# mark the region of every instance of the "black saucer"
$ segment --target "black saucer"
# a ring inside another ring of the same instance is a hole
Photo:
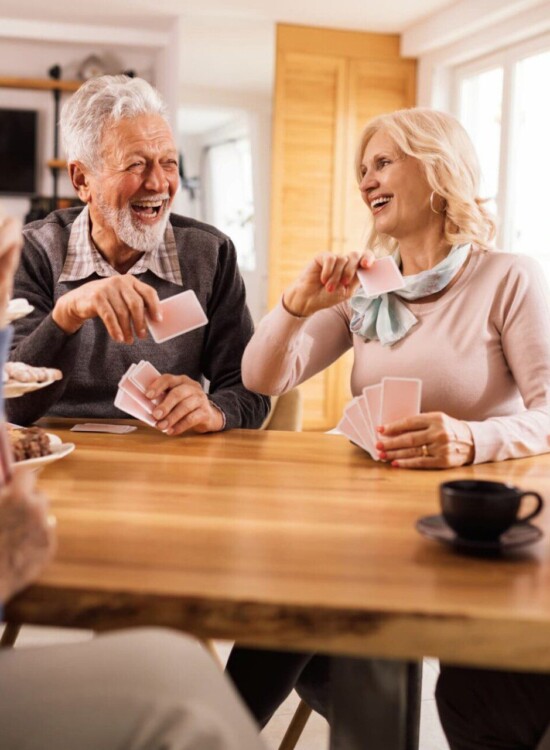
[[[442,515],[433,515],[420,518],[416,523],[416,529],[424,536],[456,548],[475,551],[499,552],[533,543],[541,539],[543,535],[541,529],[529,523],[519,523],[512,526],[496,540],[486,541],[469,540],[459,537],[447,524]]]

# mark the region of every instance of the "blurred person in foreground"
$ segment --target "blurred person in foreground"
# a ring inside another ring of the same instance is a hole
[[[207,653],[191,638],[158,629],[140,629],[97,638],[78,644],[0,651],[0,747],[6,750],[59,750],[63,748],[88,750],[263,750],[253,723]],[[34,580],[53,555],[55,544],[55,520],[48,513],[48,500],[35,486],[35,474],[18,469],[9,483],[0,489],[0,621],[4,603]],[[13,219],[0,218],[0,317],[4,317],[22,242],[20,227]],[[4,365],[12,329],[0,328],[0,364]]]
[[[386,114],[368,123],[358,145],[355,168],[359,189],[371,220],[368,251],[342,256],[319,253],[284,291],[279,305],[263,319],[243,355],[243,382],[259,393],[274,395],[286,392],[330,365],[350,348],[355,351],[350,390],[354,396],[386,377],[420,378],[423,382],[421,415],[377,426],[379,458],[395,469],[434,470],[535,455],[550,451],[550,377],[549,294],[541,268],[533,259],[490,249],[495,226],[479,194],[479,167],[473,145],[458,120],[444,113],[420,108]],[[439,711],[452,750],[534,749],[550,719],[550,676],[452,668],[442,664],[437,693]],[[330,659],[326,657],[234,648],[227,669],[262,727],[294,686],[312,706],[327,716],[327,697],[330,684]],[[369,298],[358,286],[357,269],[370,269],[375,255],[393,255],[405,279],[405,289]]]

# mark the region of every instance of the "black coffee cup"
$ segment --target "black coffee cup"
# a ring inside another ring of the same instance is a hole
[[[483,541],[495,540],[514,524],[527,522],[539,514],[543,506],[543,499],[538,493],[531,491],[524,491],[517,487],[499,482],[476,480],[457,480],[440,484],[440,499],[443,516],[449,527],[455,531],[458,536],[468,540]],[[526,516],[518,517],[521,501],[525,496],[533,496],[536,500],[536,508]]]

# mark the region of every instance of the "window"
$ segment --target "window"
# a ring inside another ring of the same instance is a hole
[[[236,247],[239,266],[242,271],[254,271],[256,267],[256,260],[254,244],[254,213],[251,146],[249,138],[244,137],[230,140],[208,147],[206,155],[206,189],[208,193],[208,221],[230,237],[233,241]]]
[[[455,74],[455,112],[473,139],[480,161],[483,175],[482,194],[490,199],[500,218],[498,245],[504,249],[527,254],[537,258],[542,265],[550,282],[550,222],[548,218],[547,181],[550,174],[550,140],[548,136],[548,97],[545,84],[550,78],[550,35],[527,44],[508,49],[504,52],[456,69]]]

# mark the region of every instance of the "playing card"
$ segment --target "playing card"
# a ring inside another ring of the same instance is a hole
[[[208,320],[193,290],[188,290],[159,302],[163,317],[162,322],[154,321],[149,317],[145,318],[152,336],[156,343],[161,343],[188,332],[207,324]]]
[[[136,426],[128,425],[102,424],[88,423],[82,423],[72,427],[70,431],[81,432],[108,433],[111,434],[126,434],[134,431],[138,428]]]
[[[337,429],[355,444],[365,450],[366,449],[360,436],[356,429],[347,415],[345,414],[342,418],[338,424]]]
[[[122,390],[131,397],[139,404],[143,407],[148,414],[152,414],[156,404],[145,396],[143,391],[130,379],[130,370],[121,379],[118,385],[120,390]]]
[[[372,430],[373,440],[375,444],[378,440],[379,436],[375,429],[381,425],[380,417],[381,397],[382,388],[380,383],[375,385],[368,386],[363,389],[363,394],[367,408],[368,408]]]
[[[360,269],[356,272],[364,291],[369,296],[376,296],[405,287],[405,281],[392,256],[386,256],[376,260],[368,270]]]
[[[117,408],[142,421],[150,426],[155,427],[156,423],[150,414],[145,410],[141,404],[123,390],[119,389],[114,403]]]
[[[369,423],[367,428],[367,423],[364,418],[362,406],[360,402],[364,402],[363,396],[353,399],[345,408],[345,415],[351,423],[361,440],[361,446],[374,458],[378,461],[377,452],[373,441],[372,432]]]
[[[130,381],[144,394],[149,390],[153,382],[161,376],[161,373],[150,363],[143,360],[132,369],[127,372]]]
[[[382,383],[382,391],[380,417],[380,424],[387,424],[407,417],[414,416],[420,413],[421,391],[422,381],[414,378],[383,378]]]

